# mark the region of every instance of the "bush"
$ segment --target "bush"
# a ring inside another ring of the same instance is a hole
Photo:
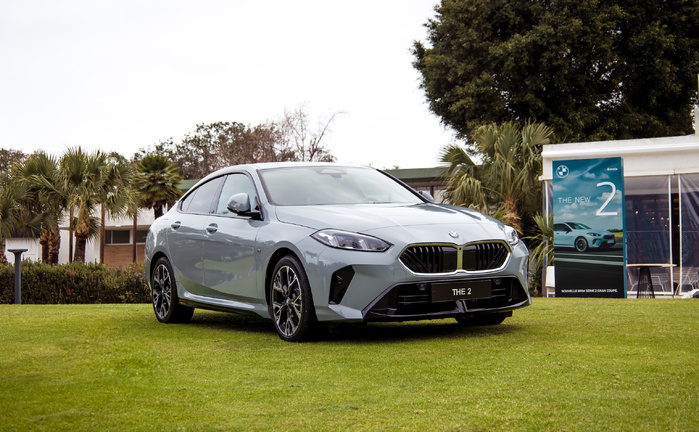
[[[94,264],[73,263],[53,266],[41,263],[24,260],[21,268],[22,296],[22,304],[87,304],[110,303],[150,303],[150,292],[145,280],[142,264],[135,264],[122,268],[109,268],[103,264]],[[14,304],[14,267],[10,265],[0,265],[0,304]]]

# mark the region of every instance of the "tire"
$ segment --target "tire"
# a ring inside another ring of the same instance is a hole
[[[300,342],[308,340],[312,337],[313,331],[317,326],[317,321],[309,284],[306,275],[300,262],[295,256],[287,255],[275,265],[269,285],[269,313],[272,318],[274,327],[281,339],[291,342]]]
[[[185,323],[190,321],[195,308],[184,306],[179,303],[174,275],[171,264],[167,258],[162,257],[157,260],[151,275],[151,290],[154,312],[158,321],[165,323]]]
[[[460,324],[466,326],[488,326],[499,325],[508,317],[512,314],[488,314],[490,315],[476,316],[475,317],[459,316],[455,317],[456,321]]]
[[[588,248],[588,243],[586,239],[582,237],[578,237],[575,241],[575,249],[580,252],[585,252]]]

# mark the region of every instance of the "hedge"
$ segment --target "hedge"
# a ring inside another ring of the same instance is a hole
[[[21,300],[23,304],[88,304],[111,303],[147,303],[151,301],[143,270],[143,264],[136,264],[121,268],[109,268],[103,264],[89,263],[91,264],[75,263],[53,266],[41,263],[24,260],[21,269]],[[14,304],[14,265],[0,265],[0,304]]]

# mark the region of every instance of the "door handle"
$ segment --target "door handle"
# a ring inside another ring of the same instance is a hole
[[[171,224],[171,226],[172,228],[176,230],[177,229],[181,226],[181,222],[178,221]]]
[[[217,225],[218,224],[213,223],[206,227],[206,231],[210,234],[212,234],[216,232],[218,228]]]

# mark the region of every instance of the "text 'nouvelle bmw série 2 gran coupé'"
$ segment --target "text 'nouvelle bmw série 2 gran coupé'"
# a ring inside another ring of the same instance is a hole
[[[147,237],[145,272],[151,288],[155,315],[162,322],[187,322],[196,308],[253,313],[271,319],[279,336],[286,341],[302,341],[327,322],[401,321],[453,317],[462,324],[486,325],[499,323],[512,314],[512,310],[530,304],[526,272],[528,252],[514,229],[470,209],[436,203],[385,173],[372,168],[320,163],[266,163],[228,167],[211,174],[192,187],[171,210],[154,222]]]

